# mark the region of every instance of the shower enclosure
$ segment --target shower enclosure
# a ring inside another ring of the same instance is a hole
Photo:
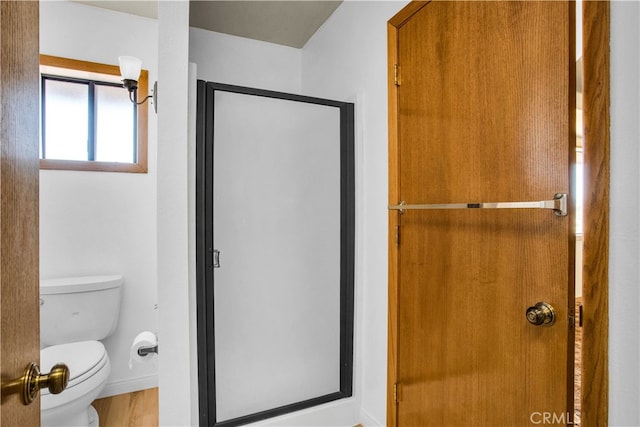
[[[352,391],[354,267],[354,119],[353,104],[276,92],[198,81],[197,151],[197,229],[199,400],[201,425],[232,426],[248,423],[350,396]]]

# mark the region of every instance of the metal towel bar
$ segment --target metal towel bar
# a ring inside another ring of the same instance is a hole
[[[567,194],[563,193],[559,193],[554,196],[553,200],[516,202],[475,203],[432,204],[407,204],[403,201],[396,205],[389,205],[388,210],[398,210],[400,214],[404,214],[405,210],[427,210],[456,209],[552,209],[557,216],[567,216]]]

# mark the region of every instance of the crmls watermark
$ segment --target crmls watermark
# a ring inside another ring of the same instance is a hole
[[[569,412],[564,413],[548,412],[532,412],[530,415],[530,420],[531,424],[538,425],[565,425],[569,426],[574,425],[574,420],[573,415]]]

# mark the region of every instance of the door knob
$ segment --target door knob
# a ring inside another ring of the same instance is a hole
[[[526,311],[526,317],[529,322],[534,325],[539,326],[550,326],[554,324],[555,320],[555,311],[553,307],[549,304],[545,302],[537,302],[534,307],[529,307]]]
[[[23,376],[8,383],[2,385],[2,394],[20,394],[23,405],[29,405],[38,395],[39,390],[43,388],[48,388],[51,394],[60,394],[66,387],[69,380],[69,369],[66,365],[61,363],[53,366],[49,374],[41,374],[38,364],[31,362],[25,370]]]

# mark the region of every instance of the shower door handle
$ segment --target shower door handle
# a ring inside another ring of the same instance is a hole
[[[220,268],[220,251],[216,249],[214,249],[213,252],[213,268]]]

